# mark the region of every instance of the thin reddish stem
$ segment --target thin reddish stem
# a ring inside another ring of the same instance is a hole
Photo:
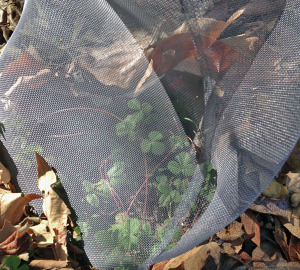
[[[74,108],[69,108],[58,110],[47,115],[43,118],[41,119],[44,120],[48,118],[53,115],[64,112],[68,111],[81,110],[87,110],[101,112],[109,115],[120,121],[122,121],[124,120],[114,114],[105,110],[93,108],[87,107],[72,107]]]
[[[140,187],[134,196],[126,212],[125,216],[127,217],[128,214],[133,204],[136,199],[137,196],[141,191],[143,187],[147,182],[149,178],[149,176],[147,175],[145,180]],[[173,151],[173,147],[168,153],[157,165],[153,170],[150,177],[154,174],[154,173],[168,157],[171,153]]]
[[[155,241],[159,234],[163,231],[170,221],[171,219],[161,228],[161,229],[154,237],[149,244],[150,247],[154,241]]]
[[[125,211],[124,206],[124,205],[118,194],[110,184],[108,180],[107,181],[108,177],[107,175],[106,162],[107,162],[105,159],[104,163],[105,162],[104,164],[105,178],[104,180],[108,186],[115,201],[116,201],[116,200],[113,194],[115,194],[119,200],[119,201],[121,204],[123,212]],[[118,208],[121,214],[122,210],[121,212],[120,207],[118,207]]]

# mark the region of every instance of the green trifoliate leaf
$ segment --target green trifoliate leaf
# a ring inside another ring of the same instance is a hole
[[[94,194],[88,194],[86,197],[87,202],[92,206],[96,207],[97,206],[100,204],[99,198]]]
[[[128,103],[128,107],[131,109],[136,110],[140,110],[141,108],[141,102],[139,100],[135,99],[131,99]]]
[[[158,131],[153,131],[149,133],[148,137],[150,141],[158,141],[162,139],[163,137],[163,135]]]

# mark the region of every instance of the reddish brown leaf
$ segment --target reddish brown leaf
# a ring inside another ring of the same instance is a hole
[[[44,198],[40,195],[36,194],[28,194],[24,196],[28,201],[29,202],[36,199],[39,199]]]
[[[258,246],[260,246],[260,228],[257,220],[255,215],[252,211],[248,210],[246,212],[241,215],[241,221],[244,227],[246,234],[250,236],[254,235],[251,240]]]
[[[274,237],[276,241],[279,245],[281,249],[285,255],[286,259],[289,261],[290,261],[289,252],[289,247],[287,243],[287,239],[286,235],[278,218],[276,217],[274,218],[275,222],[275,226]]]
[[[243,251],[240,255],[241,259],[246,263],[249,263],[253,261],[250,255],[247,253]]]
[[[23,233],[22,236],[19,236],[18,234],[18,230],[17,230],[9,236],[5,241],[0,244],[0,251],[1,249],[2,253],[12,255],[21,253],[28,249],[29,245],[29,236],[27,233]]]
[[[235,221],[232,223],[227,227],[223,229],[216,234],[219,238],[225,241],[232,241],[237,239],[241,237],[244,233],[244,232],[242,229],[242,224],[236,221]]]
[[[300,242],[298,238],[293,235],[291,235],[291,237],[289,245],[289,255],[292,262],[300,262]]]

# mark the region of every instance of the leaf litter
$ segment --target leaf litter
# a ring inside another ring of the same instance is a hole
[[[290,157],[278,175],[250,208],[231,224],[194,249],[168,261],[157,263],[149,268],[154,269],[266,269],[300,269],[300,161],[300,139]],[[4,157],[0,156],[0,248],[1,268],[8,269],[78,269],[92,269],[84,252],[80,232],[76,223],[76,215],[68,202],[66,194],[55,172],[40,155],[36,153],[38,176],[38,186],[43,194],[43,216],[36,216],[29,205],[31,200],[42,199],[38,194],[24,194],[15,192],[16,188],[11,182],[14,174],[11,164],[3,162]],[[197,23],[203,31],[199,36],[199,42],[202,46],[202,50],[208,59],[208,71],[213,78],[219,78],[225,74],[227,69],[239,66],[246,60],[249,65],[264,42],[255,34],[266,30],[275,24],[277,19],[253,22],[238,35],[224,35],[241,24],[238,20],[240,16],[261,16],[270,12],[275,12],[278,6],[265,1],[251,1],[226,20],[226,13],[232,1],[224,1],[224,21],[216,20],[212,11],[211,18],[200,19]],[[196,59],[197,53],[193,44],[187,24],[184,23],[170,35],[166,34],[151,40],[149,46],[140,45],[149,60],[149,65],[145,67],[145,73],[136,84],[135,91],[140,92],[154,71],[158,76],[164,76],[172,69],[191,73],[198,77],[202,75],[193,70],[193,63],[197,65]],[[112,44],[109,48],[92,51],[86,48],[79,48],[82,54],[77,63],[80,67],[93,75],[101,83],[126,88],[138,77],[132,66],[132,55],[136,56],[135,62],[141,61],[142,54],[135,54],[136,44],[127,44],[130,48],[123,58],[122,63],[98,59],[94,56],[102,51],[111,60],[118,52],[119,44]],[[22,52],[21,57],[11,64],[9,68],[10,74],[6,74],[4,69],[2,76],[14,76],[15,81],[7,93],[7,98],[20,86],[26,85],[30,88],[35,88],[51,79],[51,70],[42,70],[33,47],[29,52]],[[0,1],[2,13],[10,14],[5,21],[1,21],[3,39],[7,42],[20,17],[24,1]],[[16,70],[20,61],[26,61],[35,67],[33,74],[27,74],[25,70]],[[149,141],[147,145],[145,142],[145,150],[153,151],[153,146],[157,141]],[[280,72],[281,61],[278,57],[274,72]],[[0,134],[4,137],[4,126],[0,122]],[[220,89],[220,96],[224,95],[224,90]],[[170,52],[175,53],[170,61]],[[284,1],[278,1],[280,5],[284,5]],[[4,42],[0,47],[0,53],[4,46]],[[103,72],[108,76],[99,76]],[[143,40],[137,40],[142,45]],[[11,70],[15,71],[12,75]]]

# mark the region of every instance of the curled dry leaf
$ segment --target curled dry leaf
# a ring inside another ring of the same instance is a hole
[[[0,184],[5,184],[9,183],[11,178],[9,170],[0,162]]]
[[[296,193],[300,193],[300,174],[299,172],[293,173],[294,172],[289,172],[287,175],[287,183],[286,183],[288,190],[291,194]]]
[[[294,215],[292,215],[289,219],[281,218],[280,219],[281,223],[282,222],[286,229],[288,229],[292,235],[293,235],[300,239],[300,221],[298,217]]]
[[[188,270],[203,269],[203,268],[206,264],[209,258],[212,257],[215,262],[216,266],[217,265],[219,264],[220,254],[220,248],[218,244],[214,242],[211,242],[197,247],[183,254],[168,261],[168,263],[164,266],[163,270],[180,269]]]
[[[40,269],[59,269],[64,268],[70,265],[69,264],[69,263],[65,261],[47,260],[34,260],[29,263],[29,265],[30,267]]]
[[[9,221],[5,220],[4,224],[2,229],[0,229],[0,243],[1,243],[7,239],[10,235],[16,231],[16,229]]]
[[[67,239],[66,241],[67,233],[67,229],[69,217],[71,213],[67,206],[64,202],[52,188],[52,185],[57,182],[57,177],[55,173],[52,169],[42,157],[37,153],[35,153],[36,155],[38,175],[38,186],[41,191],[44,195],[43,210],[48,220],[49,224],[50,231],[54,239],[56,256],[57,260],[67,260],[68,255],[67,250]]]
[[[300,262],[300,243],[299,238],[298,238],[293,235],[292,235],[290,240],[289,247],[289,255],[292,262]]]
[[[48,231],[48,227],[49,227],[48,221],[44,220],[39,224],[31,227],[28,231],[32,236],[32,241],[40,248],[44,248],[49,246],[53,244],[54,242],[54,240],[51,232]]]
[[[14,225],[18,223],[23,214],[24,208],[31,200],[30,197],[24,197],[22,193],[8,193],[4,194],[0,194],[0,229],[3,225],[5,220],[9,221]]]
[[[280,247],[284,254],[287,260],[290,260],[289,255],[289,248],[287,242],[287,238],[286,233],[285,233],[279,220],[276,216],[274,219],[275,223],[275,226],[274,237],[276,241]]]
[[[260,228],[257,220],[255,214],[251,211],[247,210],[246,212],[241,215],[241,223],[243,224],[245,231],[248,236],[253,236],[251,240],[258,246],[260,246]]]
[[[108,47],[90,48],[82,48],[82,54],[78,60],[78,64],[83,68],[87,70],[94,75],[97,80],[103,84],[108,85],[116,85],[122,88],[127,88],[140,77],[140,69],[136,67],[146,68],[147,60],[142,51],[136,43],[131,43],[127,44],[121,43],[114,43]]]
[[[269,214],[285,218],[286,219],[290,219],[292,213],[290,210],[284,209],[279,208],[274,202],[267,200],[260,200],[262,201],[257,201],[249,207],[249,209],[257,212],[265,214]]]
[[[224,228],[216,234],[219,238],[225,241],[232,241],[237,239],[241,237],[244,233],[243,229],[242,228],[242,223],[235,221],[226,228]]]
[[[25,225],[18,229],[13,232],[6,240],[1,243],[0,244],[0,249],[2,253],[12,255],[19,254],[25,251],[29,248],[30,241],[29,240],[29,236],[27,232],[27,231],[30,226],[29,222],[25,224]]]
[[[262,193],[262,195],[268,198],[276,199],[280,199],[285,197],[288,195],[288,191],[286,187],[286,186],[283,185],[279,183],[275,180],[273,179],[271,182]]]

